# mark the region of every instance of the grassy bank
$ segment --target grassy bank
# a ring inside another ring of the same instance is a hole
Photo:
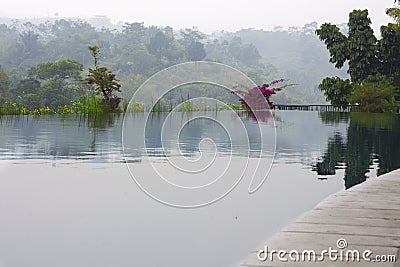
[[[172,107],[171,105],[162,105],[158,103],[152,107],[146,107],[144,103],[137,102],[129,104],[125,103],[122,111],[120,108],[113,110],[109,110],[96,96],[88,96],[86,97],[82,97],[77,101],[72,102],[69,106],[66,105],[57,107],[57,110],[50,107],[42,107],[29,109],[28,107],[22,106],[17,103],[0,103],[0,115],[40,115],[59,114],[63,115],[68,114],[96,114],[119,113],[123,111],[130,113],[141,113],[146,111],[155,112],[183,112],[206,111],[219,111],[231,109],[238,110],[244,110],[243,106],[239,104],[226,104],[218,106],[217,105],[213,106],[207,105],[203,103],[202,105],[197,105],[190,101],[185,101],[176,107]]]
[[[77,101],[73,101],[70,105],[59,106],[55,109],[47,106],[41,107],[31,107],[31,108],[15,103],[6,102],[0,103],[0,115],[38,115],[61,114],[96,114],[115,113],[119,113],[122,111],[119,109],[110,110],[98,97],[94,96],[82,96]]]

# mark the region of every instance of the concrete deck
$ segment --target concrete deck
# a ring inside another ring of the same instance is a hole
[[[251,253],[240,266],[368,266],[387,266],[400,267],[400,169],[381,176],[375,179],[371,179],[346,191],[342,191],[332,195],[320,203],[312,210],[302,215],[294,222],[276,234],[272,238],[265,242],[265,246]],[[314,250],[316,254],[316,261],[308,261],[308,254],[305,254],[306,261],[301,260],[303,250]],[[357,250],[360,254],[360,261],[352,261],[358,257],[351,256],[347,261],[345,255],[349,251]],[[287,262],[279,260],[277,252],[271,252],[283,250],[287,253],[280,258],[287,259]],[[362,253],[368,249],[373,253],[367,256],[371,261],[363,260]],[[374,259],[380,255],[385,255],[387,262],[379,262]],[[260,250],[266,251],[268,245],[268,257],[264,262],[258,258],[266,257],[266,253],[259,253]],[[342,250],[343,244],[337,244],[339,239],[344,239],[347,244]],[[328,252],[323,252],[330,249],[338,251],[331,254],[332,261]],[[343,256],[342,261],[340,258],[341,252]],[[338,259],[334,260],[337,254]]]

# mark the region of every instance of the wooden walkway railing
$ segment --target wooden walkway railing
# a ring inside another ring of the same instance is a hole
[[[352,111],[357,111],[358,105],[349,105],[346,109],[342,109],[335,107],[331,105],[304,105],[289,105],[279,104],[275,104],[273,109],[284,110],[296,110],[315,111],[343,111],[347,112]]]
[[[335,107],[331,105],[316,104],[308,105],[301,105],[303,104],[297,105],[296,105],[274,104],[274,109],[277,110],[293,110],[314,111],[334,111],[338,112],[340,111],[344,112],[355,111],[359,111],[358,107],[360,107],[357,105],[348,105],[347,108],[343,109]],[[400,106],[396,106],[396,113],[400,113]]]

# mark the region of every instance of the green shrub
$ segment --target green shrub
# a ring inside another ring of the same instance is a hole
[[[48,107],[41,107],[43,108],[35,109],[31,112],[29,113],[32,115],[46,115],[55,114],[55,112],[52,108]]]
[[[223,110],[228,110],[232,109],[237,110],[242,110],[246,108],[241,104],[231,104],[227,103],[229,104],[225,104],[219,107],[218,110],[222,111]]]
[[[186,101],[185,101],[178,107],[177,111],[180,112],[190,112],[197,111],[201,110],[190,101],[188,100]]]
[[[75,114],[101,114],[105,113],[107,107],[101,103],[101,102],[100,98],[94,95],[90,95],[92,96],[84,96],[80,97],[77,101],[72,102],[71,107],[71,108]]]
[[[0,115],[27,115],[29,114],[29,110],[26,107],[20,106],[16,103],[12,103],[7,102],[0,104]]]
[[[389,77],[377,74],[379,75],[371,75],[359,85],[354,85],[354,89],[352,92],[347,98],[348,102],[354,104],[359,104],[360,111],[381,113],[384,112],[393,112],[396,104],[395,97],[396,88],[394,84],[393,77]]]
[[[348,98],[347,100],[348,95],[352,92],[353,86],[350,81],[351,80],[343,80],[338,77],[328,77],[323,80],[319,86],[319,89],[323,92],[325,96],[327,101],[330,101],[333,106],[336,107],[344,109],[346,108],[348,104]]]
[[[144,112],[145,110],[145,104],[141,102],[135,102],[132,104],[130,104],[127,110],[128,112],[132,112],[137,113]]]
[[[64,115],[69,114],[73,114],[75,113],[74,110],[65,105],[63,106],[59,106],[57,109],[57,114],[61,114]]]
[[[363,85],[356,85],[354,91],[347,97],[349,103],[355,104],[359,104],[360,111],[369,112],[394,112],[395,101],[394,96],[393,89],[389,87],[384,88],[376,87],[376,85],[370,84],[365,84]]]

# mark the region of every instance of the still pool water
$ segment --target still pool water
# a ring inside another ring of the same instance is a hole
[[[142,114],[128,115],[125,120],[122,116],[90,118],[71,116],[4,116],[0,119],[0,266],[5,267],[122,266],[194,266],[235,266],[251,251],[264,244],[265,240],[305,211],[310,209],[327,196],[400,167],[400,117],[396,115],[285,111],[275,111],[274,117],[258,123],[245,116],[233,116],[227,112],[155,114],[147,118]],[[258,189],[250,195],[249,189]]]

